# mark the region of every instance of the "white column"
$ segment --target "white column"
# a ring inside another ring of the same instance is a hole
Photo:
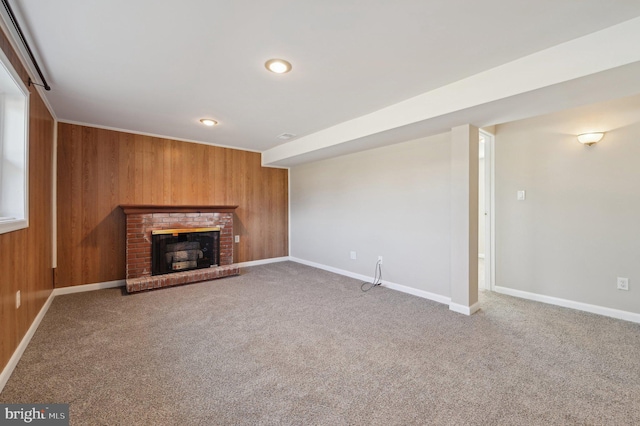
[[[478,173],[479,151],[479,135],[478,128],[468,124],[453,128],[451,134],[451,224],[450,285],[451,297],[450,310],[469,315],[478,310]]]

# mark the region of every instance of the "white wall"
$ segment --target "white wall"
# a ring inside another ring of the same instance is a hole
[[[496,285],[524,291],[632,312],[640,313],[640,99],[636,96],[497,126],[496,133]],[[574,135],[590,131],[603,130],[608,132],[600,143],[591,147],[581,146]],[[630,291],[616,290],[617,276],[629,278]],[[526,190],[526,201],[516,201],[516,190]]]
[[[383,279],[395,283],[449,297],[450,209],[450,133],[298,166],[291,169],[291,256],[372,277],[378,255],[384,256]],[[357,260],[350,260],[351,250],[357,251]]]

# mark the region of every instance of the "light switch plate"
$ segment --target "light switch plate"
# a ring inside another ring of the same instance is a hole
[[[525,190],[518,190],[517,193],[517,200],[522,201],[526,199],[526,194]]]

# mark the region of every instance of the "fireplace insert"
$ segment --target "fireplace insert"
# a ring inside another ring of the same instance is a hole
[[[214,267],[219,265],[220,239],[220,228],[200,228],[180,229],[158,230],[152,231],[152,275],[159,275],[195,269]]]

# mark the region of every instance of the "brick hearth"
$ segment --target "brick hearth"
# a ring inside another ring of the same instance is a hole
[[[239,267],[233,264],[233,211],[238,206],[160,206],[138,205],[121,205],[126,215],[126,286],[128,293],[209,280],[239,274]],[[198,228],[204,227],[220,227],[220,264],[216,267],[186,271],[152,276],[152,231],[165,229]]]

